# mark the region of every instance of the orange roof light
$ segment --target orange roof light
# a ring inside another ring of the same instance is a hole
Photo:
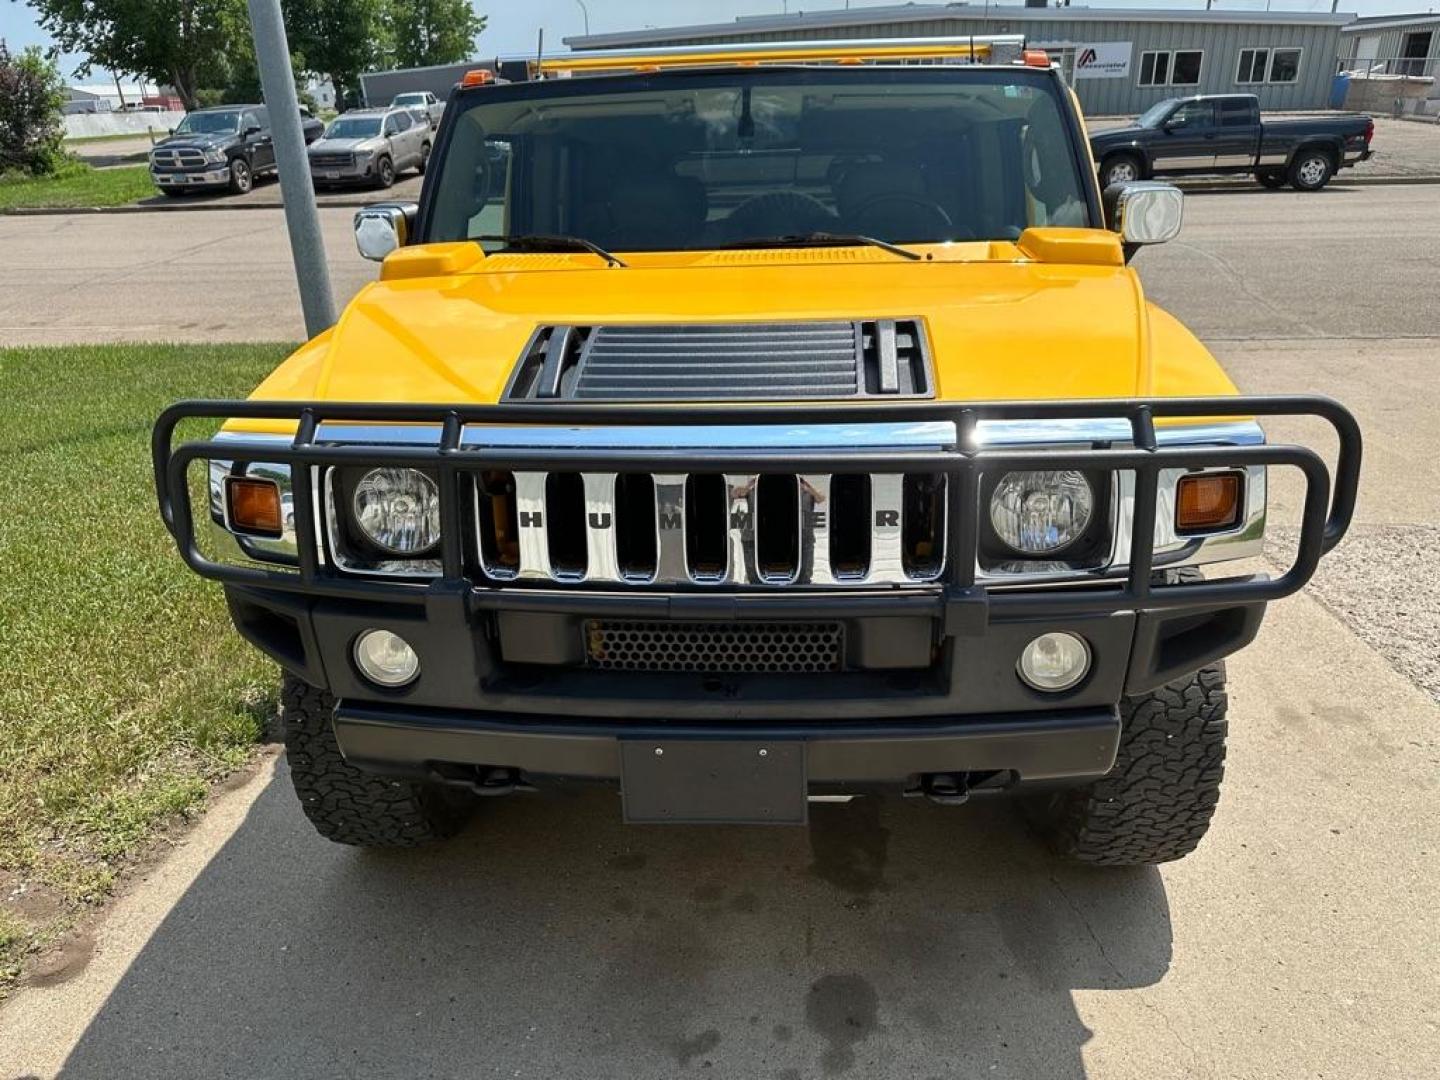
[[[1049,68],[1051,64],[1048,54],[1045,50],[1028,49],[1023,51],[1022,56],[1023,63],[1027,66],[1045,68]]]
[[[278,484],[273,480],[231,476],[225,479],[225,492],[228,505],[230,528],[237,532],[280,538],[282,532],[281,498]]]
[[[494,73],[487,69],[473,69],[468,71],[463,75],[460,85],[464,88],[489,85],[494,81]]]

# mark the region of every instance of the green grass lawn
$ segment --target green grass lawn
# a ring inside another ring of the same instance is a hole
[[[82,163],[69,163],[53,176],[45,177],[11,174],[0,177],[0,211],[22,208],[56,208],[103,207],[123,205],[157,194],[146,165],[125,166],[103,169],[95,169]]]
[[[0,993],[25,956],[110,890],[117,871],[165,824],[203,800],[211,781],[245,760],[273,709],[276,671],[231,631],[220,588],[185,569],[158,517],[147,450],[152,419],[176,398],[242,396],[284,356],[289,346],[117,346],[0,349],[0,611]]]

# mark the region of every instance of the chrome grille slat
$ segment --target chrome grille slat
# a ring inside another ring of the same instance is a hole
[[[802,474],[797,477],[800,503],[799,523],[800,527],[799,565],[795,578],[797,582],[819,585],[835,585],[830,556],[830,492],[831,478],[829,474]]]
[[[586,581],[616,582],[623,580],[618,561],[616,506],[615,494],[617,473],[582,473],[585,499],[587,559]]]
[[[761,581],[757,561],[756,536],[758,474],[725,474],[726,487],[727,565],[723,582],[729,584],[745,584]]]
[[[686,474],[655,474],[651,476],[654,489],[656,540],[656,565],[655,582],[665,584],[687,583],[691,580],[688,565],[686,529]]]
[[[547,520],[546,490],[548,474],[541,472],[516,472],[514,476],[516,492],[516,504],[519,544],[519,561],[518,578],[530,580],[560,580],[553,572],[550,559]]]
[[[879,583],[898,583],[911,581],[903,566],[902,526],[903,516],[903,476],[899,474],[870,474],[871,545],[869,569],[864,581],[868,584]]]

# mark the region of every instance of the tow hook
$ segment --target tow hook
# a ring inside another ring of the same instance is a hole
[[[505,796],[518,792],[533,792],[537,790],[533,785],[523,780],[519,770],[511,768],[481,766],[470,768],[459,766],[441,766],[432,771],[449,784],[466,787],[477,795],[489,797]]]
[[[970,797],[968,775],[963,773],[934,773],[921,776],[921,792],[928,800],[943,805],[960,805],[966,803]]]

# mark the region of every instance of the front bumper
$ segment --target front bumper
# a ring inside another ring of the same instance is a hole
[[[223,164],[196,169],[181,169],[167,170],[151,169],[151,176],[154,183],[161,188],[180,187],[192,189],[227,186],[231,180],[228,165]]]
[[[310,168],[312,183],[318,186],[367,183],[375,181],[374,157],[364,161],[342,166],[318,165],[311,161]]]
[[[627,739],[662,731],[686,738],[779,738],[803,740],[812,780],[901,779],[896,773],[1011,770],[1020,781],[1101,775],[1113,760],[1119,700],[1185,675],[1251,641],[1268,602],[1297,591],[1348,528],[1361,458],[1358,427],[1342,406],[1318,397],[847,407],[856,419],[945,420],[956,425],[955,445],[932,451],[694,451],[695,469],[718,472],[944,472],[951,531],[942,578],[922,586],[874,589],[651,590],[523,588],[475,576],[461,478],[473,469],[664,470],[675,462],[654,450],[472,447],[464,441],[466,425],[520,424],[815,423],[834,418],[835,407],[642,409],[589,406],[472,407],[203,402],[174,405],[156,424],[153,446],[160,508],[186,562],[199,573],[224,582],[239,632],[295,674],[341,699],[335,727],[345,753],[368,767],[423,771],[446,762],[589,776],[612,776],[615,756]],[[197,547],[187,467],[214,458],[282,463],[291,469],[295,507],[319,505],[314,470],[338,464],[424,464],[438,473],[441,523],[440,576],[424,586],[351,575],[322,558],[315,514],[296,514],[297,560],[289,569],[215,563]],[[978,484],[987,469],[1129,469],[1136,477],[1124,576],[1055,588],[999,589],[976,578]],[[1157,479],[1166,468],[1289,466],[1304,474],[1306,491],[1294,564],[1278,578],[1252,575],[1211,582],[1156,584]],[[842,669],[821,675],[595,670],[580,647],[586,621],[608,619],[707,622],[835,620],[855,650]],[[1340,437],[1335,487],[1321,458],[1301,446],[1160,446],[1153,418],[1298,414],[1325,418]],[[1132,445],[1020,450],[976,447],[975,423],[991,417],[1048,420],[1124,416],[1131,425]],[[1019,680],[1015,662],[1032,637],[1061,629],[1085,638],[1093,661],[1083,682],[1063,693],[1041,694]],[[362,679],[351,654],[357,636],[371,627],[392,630],[410,642],[420,659],[421,676],[402,690],[386,691]],[[298,419],[294,442],[228,440],[171,446],[175,425],[194,416]],[[325,419],[443,426],[435,445],[330,444],[316,436]]]

